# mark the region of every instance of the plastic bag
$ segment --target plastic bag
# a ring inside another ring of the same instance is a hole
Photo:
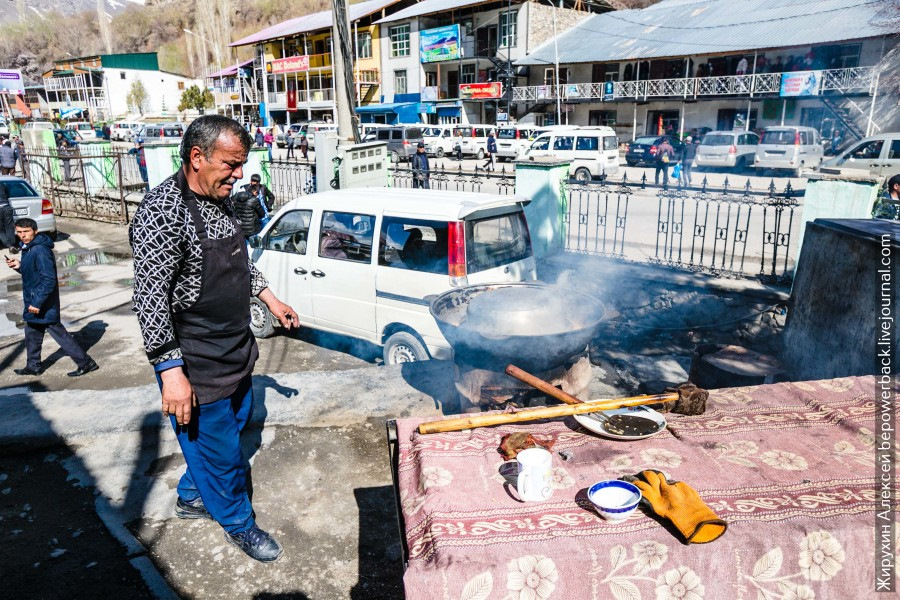
[[[681,163],[679,161],[673,168],[672,173],[672,177],[676,179],[679,179],[681,175],[682,167]]]

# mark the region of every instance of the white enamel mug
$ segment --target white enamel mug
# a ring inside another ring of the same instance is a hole
[[[529,448],[518,453],[516,458],[519,470],[517,482],[517,490],[519,498],[524,501],[542,501],[552,497],[553,490],[551,485],[552,477],[552,453],[542,448]]]

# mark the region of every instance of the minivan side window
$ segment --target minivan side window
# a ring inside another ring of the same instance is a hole
[[[553,146],[553,150],[572,150],[574,141],[574,136],[558,136],[555,140]]]
[[[879,158],[881,153],[884,142],[884,140],[874,140],[861,144],[849,153],[850,157],[858,159],[875,159]]]
[[[371,261],[373,233],[375,217],[370,215],[328,211],[324,211],[322,218],[321,235],[319,243],[319,257],[367,263]]]
[[[618,138],[614,136],[605,136],[603,139],[603,150],[606,151],[614,150],[618,150]]]
[[[549,143],[550,137],[546,137],[544,138],[540,138],[534,141],[531,146],[531,150],[547,150],[549,147]]]
[[[394,129],[392,130],[391,131],[391,140],[402,140],[403,138],[403,131],[399,129]]]
[[[304,255],[306,254],[309,229],[312,216],[312,210],[293,210],[282,215],[269,231],[263,245],[264,249]]]
[[[466,247],[467,273],[474,273],[520,261],[532,256],[530,238],[523,211],[476,220],[466,220]]]
[[[390,130],[383,129],[379,129],[378,131],[377,129],[377,139],[381,141],[386,141],[390,139]]]
[[[597,151],[599,147],[599,138],[595,137],[577,137],[576,142],[575,149],[581,151]]]
[[[900,139],[896,139],[891,142],[891,144],[887,158],[889,160],[896,160],[900,159]]]
[[[397,217],[385,217],[382,224],[378,262],[381,266],[442,275],[448,275],[448,222],[421,220]]]

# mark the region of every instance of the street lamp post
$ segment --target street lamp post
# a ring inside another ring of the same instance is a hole
[[[222,78],[222,70],[221,53],[218,45],[209,40],[205,37],[199,34],[193,32],[187,28],[183,28],[183,31],[188,34],[198,38],[204,41],[204,50],[206,42],[212,45],[215,51],[216,57],[217,67],[219,74],[219,81],[220,93],[224,93],[224,88]]]

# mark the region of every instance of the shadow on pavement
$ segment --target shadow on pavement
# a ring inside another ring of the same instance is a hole
[[[89,350],[100,341],[106,332],[108,325],[105,321],[99,320],[95,320],[84,325],[78,332],[70,331],[74,338],[85,351],[89,353]],[[67,356],[61,349],[58,349],[42,360],[42,364],[45,370],[48,369],[61,359]]]
[[[351,590],[350,596],[351,600],[369,600],[375,598],[403,598],[402,569],[399,530],[394,508],[395,505],[392,486],[353,489],[359,513],[358,558],[358,572],[359,580]]]
[[[434,402],[435,408],[440,408],[444,415],[458,414],[460,410],[460,403],[459,396],[454,383],[454,365],[452,361],[436,360],[405,363],[401,364],[401,375],[406,383],[415,389],[431,397]]]

